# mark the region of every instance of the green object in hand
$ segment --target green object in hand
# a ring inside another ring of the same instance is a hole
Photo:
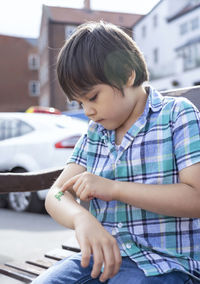
[[[56,198],[60,201],[61,200],[61,196],[65,195],[64,194],[64,193],[60,191],[61,192],[59,192],[55,195],[55,199]]]

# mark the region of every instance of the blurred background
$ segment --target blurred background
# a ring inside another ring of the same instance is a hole
[[[144,54],[149,68],[150,76],[150,83],[159,90],[199,85],[200,79],[200,0],[194,0],[145,0],[141,1],[133,0],[104,1],[86,0],[59,1],[53,0],[49,1],[35,0],[0,0],[0,111],[24,111],[29,107],[33,105],[49,107],[54,107],[62,111],[74,111],[80,108],[77,104],[67,102],[65,97],[58,85],[55,69],[57,55],[65,40],[71,35],[78,25],[88,20],[104,20],[115,24],[121,27],[134,38]]]

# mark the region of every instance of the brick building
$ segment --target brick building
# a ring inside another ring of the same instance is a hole
[[[40,33],[38,45],[40,57],[40,70],[39,74],[40,82],[40,92],[39,104],[43,106],[50,106],[55,107],[61,110],[68,110],[74,107],[77,107],[66,102],[66,98],[58,85],[55,69],[56,69],[56,61],[58,53],[65,41],[77,26],[87,21],[92,21],[103,20],[121,26],[128,33],[132,36],[132,26],[140,19],[141,15],[137,14],[120,13],[114,12],[98,11],[90,9],[90,1],[86,0],[84,3],[84,8],[80,9],[57,7],[47,6],[43,5]]]
[[[0,35],[0,111],[23,111],[27,109],[30,105],[38,105],[39,85],[38,78],[39,60],[37,48],[37,39],[23,38],[10,36]]]

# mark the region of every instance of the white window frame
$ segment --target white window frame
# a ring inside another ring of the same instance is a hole
[[[145,38],[147,33],[147,29],[146,25],[143,25],[142,28],[142,37]]]
[[[29,91],[29,95],[33,97],[36,97],[40,95],[40,82],[35,80],[31,80],[30,82],[29,80],[29,87],[28,85]]]
[[[189,23],[185,22],[181,24],[180,27],[180,35],[183,35],[187,33],[188,31],[188,24]]]
[[[196,17],[192,19],[190,23],[191,23],[191,30],[195,30],[199,28],[199,19],[200,18]]]
[[[154,64],[158,64],[159,60],[159,49],[158,48],[154,48],[153,51],[153,60]]]
[[[66,25],[65,28],[65,39],[68,39],[73,33],[76,29],[78,27],[75,25]]]
[[[153,26],[155,29],[158,25],[158,16],[156,13],[153,17]]]
[[[40,63],[39,56],[38,54],[29,54],[28,59],[28,66],[30,70],[39,70]]]

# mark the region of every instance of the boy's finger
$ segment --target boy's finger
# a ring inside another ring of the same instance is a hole
[[[81,266],[83,267],[87,267],[89,264],[91,255],[91,251],[89,247],[90,246],[85,246],[82,248],[81,249],[82,256],[81,261]]]
[[[99,275],[100,274],[103,263],[103,254],[100,248],[100,246],[96,246],[93,250],[93,257],[94,261],[93,268],[91,273],[91,277],[93,278],[97,278]]]
[[[122,261],[122,260],[119,248],[118,249],[118,245],[117,245],[113,247],[113,251],[115,260],[115,266],[113,270],[113,273],[111,277],[112,277],[116,274],[117,274],[120,268]]]
[[[115,259],[113,251],[111,246],[104,249],[104,268],[103,272],[100,277],[100,281],[104,281],[103,282],[112,277],[113,273],[113,272],[115,269]]]
[[[63,192],[67,190],[72,188],[72,187],[78,179],[80,175],[81,174],[77,175],[71,178],[66,182],[64,184],[61,188],[62,193]]]

